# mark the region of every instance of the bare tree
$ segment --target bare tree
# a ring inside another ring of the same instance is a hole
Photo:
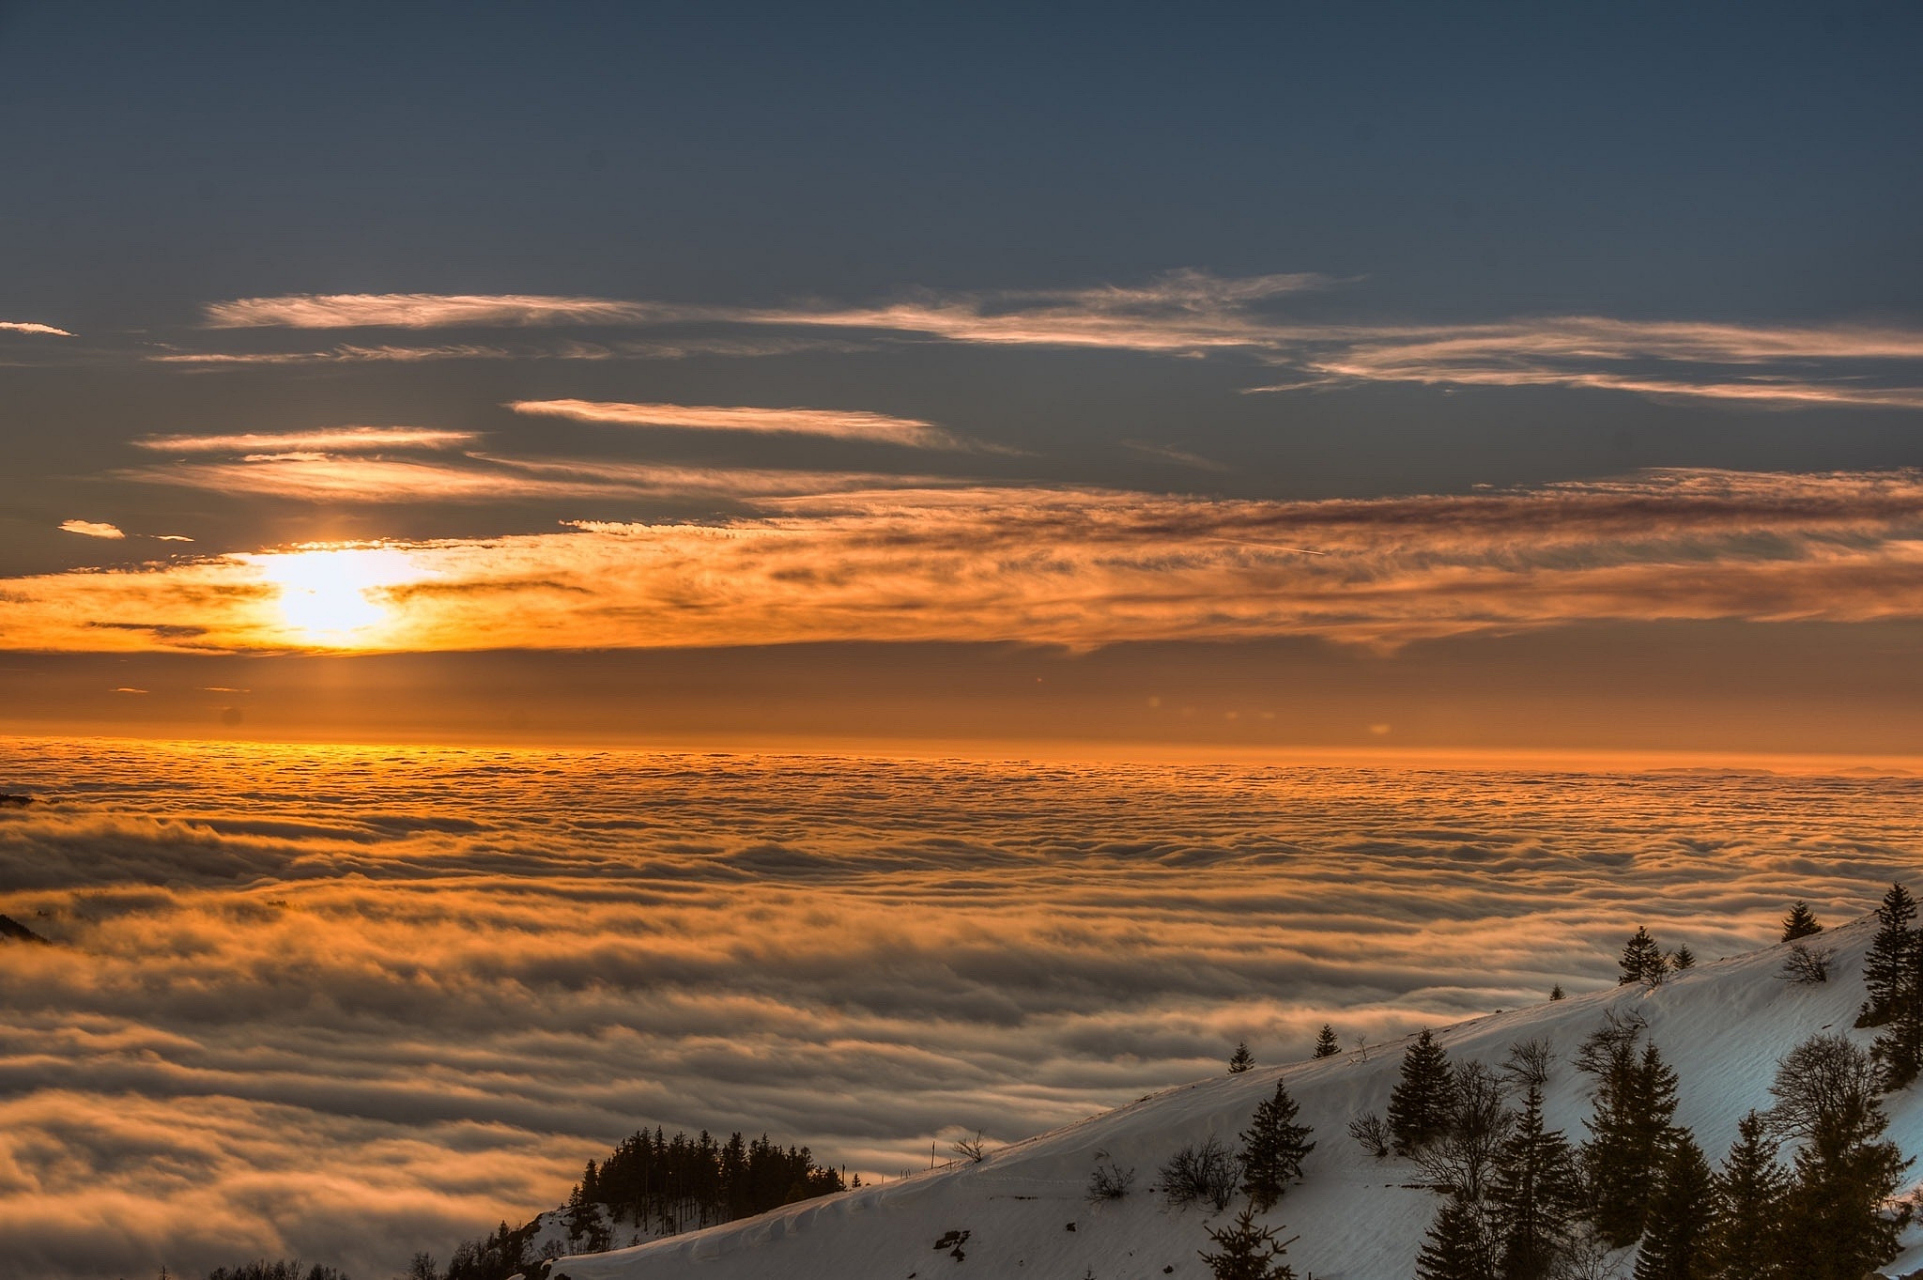
[[[1392,1134],[1388,1125],[1378,1113],[1370,1112],[1351,1121],[1347,1131],[1369,1154],[1378,1159],[1385,1159],[1391,1154]]]
[[[1163,1194],[1171,1207],[1182,1208],[1197,1202],[1207,1202],[1219,1211],[1225,1209],[1234,1196],[1238,1179],[1238,1162],[1230,1151],[1212,1135],[1202,1143],[1186,1145],[1175,1153],[1160,1171]]]
[[[1516,1083],[1524,1088],[1533,1085],[1539,1088],[1546,1086],[1556,1058],[1555,1052],[1549,1041],[1542,1037],[1513,1043],[1501,1070]]]
[[[1791,946],[1778,975],[1782,979],[1799,984],[1816,984],[1826,982],[1829,974],[1829,968],[1834,952],[1827,948],[1812,948],[1801,942],[1795,942]]]
[[[973,1139],[958,1139],[950,1145],[957,1156],[975,1163],[981,1163],[989,1152],[983,1131],[979,1130]]]
[[[1773,1136],[1846,1144],[1882,1127],[1878,1074],[1871,1056],[1838,1033],[1814,1035],[1783,1058],[1770,1091],[1778,1103],[1763,1116]]]
[[[1450,1119],[1443,1136],[1416,1152],[1417,1163],[1430,1183],[1470,1203],[1481,1203],[1498,1154],[1516,1119],[1506,1104],[1507,1090],[1501,1078],[1483,1062],[1472,1060],[1457,1065],[1452,1078]]]

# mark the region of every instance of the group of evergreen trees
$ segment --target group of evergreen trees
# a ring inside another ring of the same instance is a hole
[[[639,1132],[620,1143],[603,1163],[587,1162],[581,1180],[572,1190],[565,1209],[570,1248],[575,1251],[602,1251],[628,1242],[613,1240],[609,1224],[630,1223],[638,1234],[667,1235],[750,1216],[786,1204],[846,1189],[840,1171],[816,1165],[807,1147],[781,1147],[764,1136],[748,1142],[737,1132],[722,1144],[705,1131],[692,1138],[680,1131],[670,1139],[661,1128]],[[528,1250],[540,1227],[538,1218],[516,1229],[502,1223],[486,1237],[461,1243],[444,1268],[427,1254],[417,1254],[406,1280],[503,1280],[534,1265]]]
[[[1690,1131],[1675,1123],[1679,1081],[1636,1015],[1609,1015],[1577,1052],[1574,1066],[1592,1079],[1594,1108],[1579,1148],[1544,1126],[1541,1099],[1550,1060],[1542,1044],[1517,1045],[1499,1073],[1475,1061],[1456,1065],[1426,1030],[1406,1050],[1385,1126],[1352,1128],[1377,1155],[1391,1138],[1395,1153],[1414,1157],[1444,1201],[1422,1245],[1416,1266],[1420,1280],[1542,1280],[1576,1271],[1606,1250],[1640,1244],[1633,1280],[1855,1280],[1892,1258],[1910,1210],[1890,1206],[1909,1161],[1888,1137],[1879,1095],[1916,1077],[1923,1038],[1923,933],[1910,928],[1918,909],[1906,890],[1897,884],[1877,912],[1882,926],[1865,967],[1869,992],[1858,1025],[1888,1027],[1868,1054],[1839,1034],[1816,1035],[1782,1058],[1771,1090],[1774,1106],[1747,1114],[1720,1171],[1714,1171]],[[1675,967],[1642,929],[1624,951],[1623,982],[1650,981],[1652,972]],[[1808,937],[1822,927],[1799,901],[1784,922],[1786,942]],[[1777,1159],[1784,1143],[1795,1144],[1788,1168]]]
[[[1685,943],[1666,955],[1646,928],[1640,926],[1625,946],[1620,961],[1619,986],[1639,983],[1647,987],[1659,986],[1671,973],[1685,971],[1694,967],[1695,955]],[[1561,999],[1559,984],[1552,993],[1551,999]]]
[[[606,1207],[609,1217],[632,1222],[640,1230],[665,1235],[747,1217],[789,1203],[844,1190],[841,1173],[815,1164],[807,1147],[780,1148],[765,1136],[746,1142],[738,1131],[722,1144],[704,1130],[696,1139],[679,1132],[670,1139],[658,1127],[652,1135],[642,1131],[623,1141],[600,1167],[590,1160],[568,1202],[570,1230],[589,1237],[589,1248],[608,1248],[598,1207]]]

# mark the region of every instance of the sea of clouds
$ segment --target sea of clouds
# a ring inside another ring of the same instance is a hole
[[[920,1167],[962,1133],[1011,1140],[1215,1070],[1241,1038],[1267,1063],[1300,1057],[1325,1019],[1350,1046],[1614,981],[1614,953],[1638,923],[1710,960],[1772,940],[1787,899],[1805,897],[1831,922],[1861,914],[1923,855],[1923,778],[1898,774],[1779,776],[1763,772],[1552,773],[956,762],[805,757],[145,744],[0,739],[0,791],[33,793],[37,804],[0,811],[0,908],[58,945],[0,944],[0,1251],[20,1273],[94,1280],[294,1253],[382,1280],[409,1258],[558,1203],[586,1160],[641,1126],[767,1133],[872,1179]]]

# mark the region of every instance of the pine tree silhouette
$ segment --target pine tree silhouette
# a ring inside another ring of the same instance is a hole
[[[1776,1144],[1769,1139],[1763,1117],[1751,1110],[1739,1123],[1738,1135],[1716,1180],[1717,1207],[1706,1250],[1707,1274],[1717,1280],[1782,1280],[1785,1264],[1780,1224],[1789,1184],[1788,1176],[1775,1159]]]
[[[1679,946],[1670,958],[1670,967],[1674,970],[1679,972],[1693,968],[1696,961],[1693,951],[1685,944]]]
[[[1824,926],[1818,922],[1806,902],[1798,900],[1791,904],[1789,911],[1783,922],[1783,929],[1780,941],[1788,942],[1815,935],[1823,931]]]
[[[1434,1219],[1418,1254],[1416,1272],[1417,1280],[1497,1280],[1489,1233],[1476,1207],[1452,1196],[1447,1200]]]
[[[1885,895],[1876,913],[1879,929],[1865,955],[1864,974],[1867,997],[1854,1024],[1860,1028],[1882,1026],[1893,1018],[1908,976],[1910,952],[1917,946],[1916,932],[1909,927],[1917,914],[1917,905],[1903,884],[1895,883]]]
[[[1878,1068],[1882,1090],[1891,1091],[1907,1088],[1923,1070],[1923,939],[1913,939],[1901,957],[1899,981],[1891,994],[1883,1029],[1874,1042],[1871,1052]]]
[[[1498,1154],[1489,1198],[1496,1212],[1500,1252],[1499,1273],[1503,1280],[1543,1280],[1549,1276],[1582,1203],[1582,1187],[1573,1151],[1560,1132],[1544,1129],[1542,1085],[1532,1078],[1527,1087],[1523,1109],[1512,1132]]]
[[[1320,1031],[1312,1054],[1315,1059],[1322,1059],[1338,1055],[1342,1050],[1332,1024],[1324,1023]]]
[[[1677,1131],[1669,1144],[1651,1197],[1642,1242],[1634,1272],[1634,1280],[1701,1280],[1706,1270],[1706,1257],[1716,1202],[1713,1175],[1698,1145],[1686,1130]]]
[[[1277,1240],[1273,1229],[1258,1226],[1255,1222],[1255,1209],[1246,1206],[1231,1225],[1220,1229],[1206,1228],[1207,1235],[1218,1248],[1218,1252],[1201,1251],[1200,1256],[1210,1269],[1213,1280],[1295,1280],[1292,1268],[1278,1260],[1286,1254],[1286,1244]]]
[[[1558,983],[1553,986],[1549,996],[1549,1001],[1560,1001],[1566,999],[1566,995],[1561,985]]]
[[[1667,971],[1667,965],[1661,949],[1645,927],[1640,927],[1625,945],[1620,961],[1619,986],[1640,983],[1653,986],[1661,982]]]
[[[1230,1074],[1240,1074],[1252,1069],[1255,1064],[1253,1056],[1246,1043],[1241,1041],[1228,1061],[1228,1070]]]
[[[1653,1042],[1637,1053],[1642,1024],[1611,1022],[1585,1042],[1576,1065],[1597,1078],[1594,1114],[1586,1123],[1592,1137],[1582,1147],[1582,1161],[1591,1200],[1591,1218],[1600,1236],[1614,1248],[1631,1244],[1641,1235],[1656,1174],[1673,1132],[1671,1124],[1677,1103],[1677,1076],[1662,1060]]]
[[[1399,1081],[1392,1092],[1388,1109],[1388,1121],[1398,1154],[1408,1155],[1432,1142],[1443,1134],[1449,1124],[1453,1102],[1452,1071],[1445,1052],[1435,1041],[1431,1031],[1425,1028],[1405,1053],[1401,1064]]]
[[[1306,1140],[1313,1129],[1296,1123],[1298,1104],[1288,1095],[1284,1082],[1278,1078],[1273,1097],[1258,1104],[1248,1130],[1240,1135],[1242,1146],[1241,1160],[1244,1176],[1240,1190],[1248,1196],[1255,1212],[1267,1212],[1285,1193],[1288,1183],[1301,1180],[1303,1161],[1317,1144]]]

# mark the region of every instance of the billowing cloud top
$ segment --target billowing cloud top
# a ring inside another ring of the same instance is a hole
[[[1429,1025],[1613,983],[1615,949],[1638,923],[1708,959],[1772,940],[1786,897],[1803,896],[1832,925],[1859,913],[1917,866],[1923,780],[1687,772],[1641,776],[1314,769],[1174,768],[671,755],[0,741],[0,775],[43,802],[0,814],[0,907],[62,945],[0,948],[3,1230],[11,1264],[32,1275],[196,1274],[249,1257],[304,1253],[373,1277],[562,1198],[584,1162],[638,1127],[767,1131],[871,1178],[922,1166],[932,1139],[963,1125],[1009,1141],[1210,1073],[1240,1038],[1267,1064],[1303,1056],[1323,1020],[1373,1044]]]

